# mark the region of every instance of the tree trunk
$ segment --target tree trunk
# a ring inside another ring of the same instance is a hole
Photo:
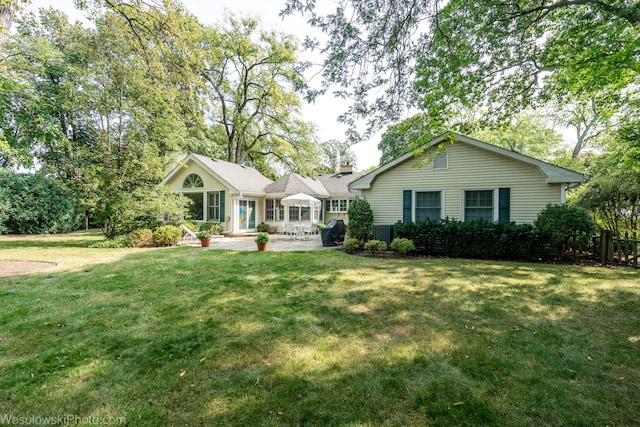
[[[0,52],[5,40],[9,33],[13,18],[15,12],[13,3],[6,5],[0,5]]]

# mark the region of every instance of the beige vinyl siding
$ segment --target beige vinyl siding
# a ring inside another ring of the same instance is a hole
[[[324,223],[327,224],[331,219],[342,220],[346,225],[348,222],[348,216],[346,212],[342,213],[326,213],[325,211]]]
[[[194,192],[225,191],[225,209],[223,227],[225,231],[229,230],[231,223],[226,219],[232,217],[233,202],[233,196],[228,188],[226,187],[219,181],[194,162],[190,160],[186,165],[172,177],[167,184],[173,186],[178,193]],[[183,183],[186,177],[191,174],[198,174],[203,181],[203,188],[195,188],[183,189]],[[206,197],[204,201],[206,208]]]
[[[380,174],[372,183],[371,189],[363,191],[363,195],[370,204],[374,213],[374,224],[392,224],[402,219],[403,190],[424,191],[444,191],[444,216],[461,221],[463,214],[463,191],[468,190],[492,190],[498,188],[511,188],[510,220],[520,223],[532,223],[539,212],[549,203],[557,204],[561,203],[561,184],[546,184],[546,177],[534,166],[460,142],[444,147],[448,154],[448,170],[433,170],[431,161],[420,168],[413,167],[420,160],[412,158]]]
[[[184,167],[173,176],[169,182],[170,185],[173,185],[176,191],[180,192],[184,191],[182,186],[185,178],[191,174],[197,174],[202,178],[204,186],[204,191],[218,191],[222,190],[229,191],[224,185],[199,166],[192,161],[189,161],[185,167]]]

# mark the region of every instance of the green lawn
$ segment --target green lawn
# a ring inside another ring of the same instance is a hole
[[[59,262],[55,270],[0,280],[0,415],[31,416],[125,417],[127,425],[346,425],[351,426],[386,425],[627,426],[640,424],[640,271],[623,269],[443,259],[421,260],[392,260],[360,258],[333,251],[301,253],[204,251],[199,248],[140,249],[92,249],[85,247],[99,237],[92,232],[65,236],[0,239],[0,259],[27,259]]]

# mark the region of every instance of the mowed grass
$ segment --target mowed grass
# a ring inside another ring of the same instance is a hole
[[[229,425],[462,426],[466,425],[607,426],[640,426],[640,272],[626,269],[443,259],[419,260],[391,260],[354,257],[337,251],[277,253],[206,251],[196,248],[134,250],[92,249],[84,247],[98,238],[93,232],[65,236],[0,239],[0,259],[27,259],[59,262],[58,268],[35,274],[0,280],[0,413],[20,417],[71,414],[81,417],[125,417],[127,425]]]

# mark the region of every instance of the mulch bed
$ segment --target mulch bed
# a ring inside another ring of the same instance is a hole
[[[56,264],[51,262],[29,261],[0,261],[0,278],[4,278],[37,272],[54,267]]]

